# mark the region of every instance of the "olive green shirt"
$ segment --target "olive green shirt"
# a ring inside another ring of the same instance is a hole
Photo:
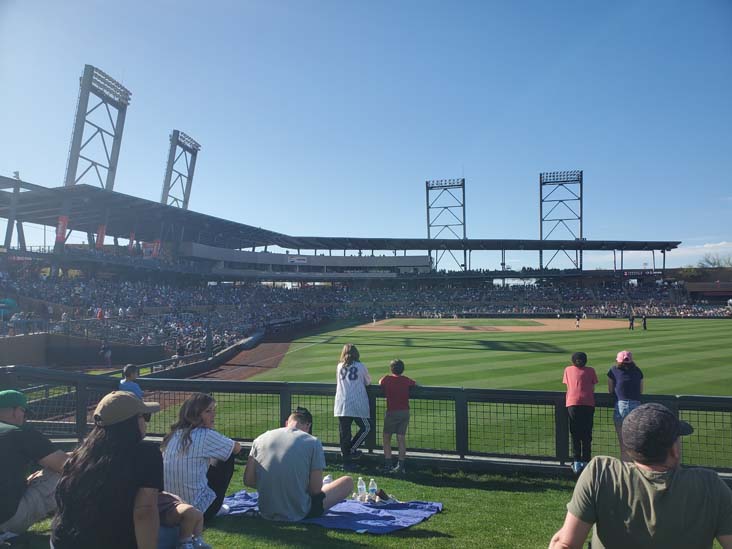
[[[599,456],[591,460],[581,475],[567,508],[572,515],[587,523],[594,524],[592,543],[592,549],[613,548],[663,548],[710,549],[716,536],[732,534],[732,492],[714,471],[700,468],[678,468],[663,472],[646,471],[631,463],[624,463],[612,457]]]

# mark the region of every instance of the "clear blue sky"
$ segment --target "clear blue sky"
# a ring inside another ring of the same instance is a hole
[[[426,237],[424,180],[464,176],[467,181],[467,231],[473,238],[538,238],[538,172],[582,168],[585,176],[584,234],[588,239],[683,240],[685,249],[668,254],[669,266],[693,263],[705,252],[732,255],[732,3],[728,0],[446,2],[311,2],[76,1],[0,0],[0,173],[10,176],[17,169],[24,180],[47,186],[62,185],[83,64],[97,66],[125,84],[132,92],[114,190],[155,200],[160,197],[170,130],[181,129],[202,143],[190,205],[193,210],[294,235]],[[649,255],[627,260],[639,267]],[[510,258],[528,266],[537,260]]]

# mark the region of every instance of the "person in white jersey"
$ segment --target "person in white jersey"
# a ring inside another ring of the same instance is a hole
[[[360,353],[354,344],[345,344],[342,350],[337,368],[337,384],[334,409],[334,416],[339,418],[340,447],[343,458],[344,470],[353,469],[352,461],[359,458],[362,453],[358,448],[365,440],[371,428],[369,400],[366,388],[372,382],[369,373],[365,365],[360,362]],[[351,427],[353,422],[357,424],[358,430],[356,434],[352,436]]]

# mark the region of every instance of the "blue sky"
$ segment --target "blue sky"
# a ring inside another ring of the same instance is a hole
[[[81,72],[85,63],[95,65],[125,84],[133,93],[125,128],[115,190],[155,200],[160,197],[170,130],[181,129],[201,143],[190,209],[294,235],[426,237],[424,180],[466,177],[468,237],[481,238],[538,238],[538,172],[571,169],[584,169],[584,236],[589,239],[682,240],[685,248],[668,254],[669,267],[692,263],[705,253],[732,254],[732,3],[727,0],[460,2],[315,2],[69,1],[0,0],[0,173],[10,176],[17,169],[25,181],[56,187],[63,182]],[[651,260],[648,255],[627,258],[626,265],[638,267]],[[535,257],[510,256],[514,265],[535,265]],[[608,265],[608,257],[597,253],[585,263]],[[473,261],[497,268],[494,255]],[[38,243],[43,231],[29,231],[29,237]]]

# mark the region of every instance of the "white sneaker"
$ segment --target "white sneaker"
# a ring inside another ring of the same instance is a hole
[[[216,514],[217,518],[219,516],[224,516],[229,515],[231,511],[229,506],[226,504],[222,504],[221,508],[219,510]]]

